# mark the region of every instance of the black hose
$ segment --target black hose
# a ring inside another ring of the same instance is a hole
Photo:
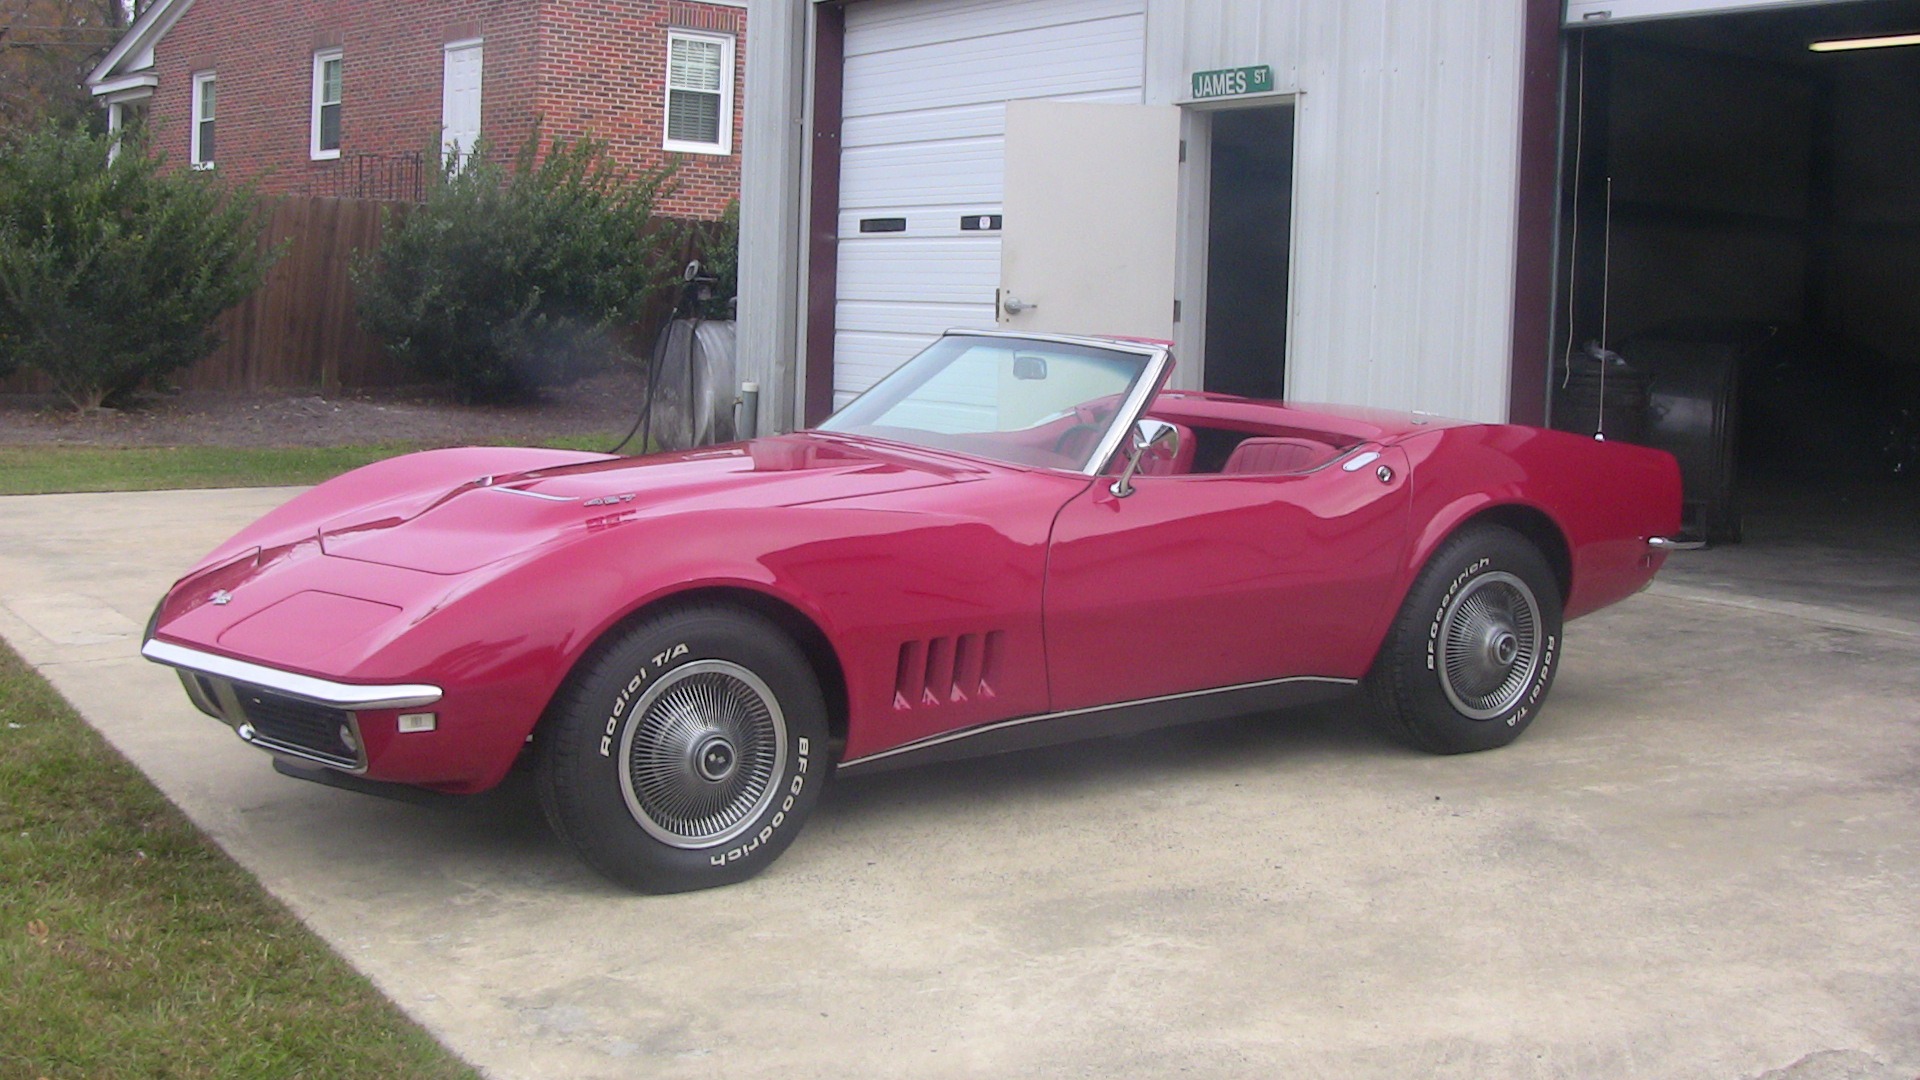
[[[700,264],[696,261],[687,268],[681,295],[657,336],[649,366],[646,402],[626,436],[606,453],[617,454],[632,441],[636,432],[642,435],[642,454],[647,453],[651,443],[651,425],[660,369],[663,365],[673,325],[678,321],[693,317],[698,310],[698,304],[708,297],[707,287],[713,285],[713,279],[698,276]],[[688,351],[688,386],[687,399],[691,408],[692,392],[692,342]]]
[[[640,433],[643,425],[648,429],[642,439],[642,454],[650,442],[650,429],[659,369],[663,365],[665,351],[678,310],[678,306],[663,324],[656,338],[649,364],[646,399],[632,426],[624,438],[605,453],[617,454],[632,441],[636,433]]]

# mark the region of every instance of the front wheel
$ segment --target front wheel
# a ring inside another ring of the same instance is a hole
[[[701,606],[664,612],[635,625],[595,650],[563,690],[534,742],[540,794],[548,819],[561,838],[590,866],[616,882],[647,893],[679,892],[742,881],[768,866],[790,844],[817,798],[830,767],[824,701],[805,655],[778,628],[745,610]]]
[[[1447,754],[1492,749],[1513,742],[1535,718],[1553,681],[1560,645],[1563,610],[1555,576],[1536,548],[1518,533],[1497,525],[1469,526],[1443,544],[1416,579],[1366,682],[1375,705],[1392,732],[1425,751]]]

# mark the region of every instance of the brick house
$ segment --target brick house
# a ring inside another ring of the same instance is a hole
[[[606,140],[618,161],[636,169],[679,160],[678,189],[659,208],[672,216],[716,218],[739,190],[746,0],[411,0],[155,0],[88,78],[89,88],[108,109],[110,127],[145,121],[169,159],[257,181],[264,193],[385,198],[410,196],[431,147],[470,147],[482,137],[501,154],[520,147],[538,122],[547,135]]]

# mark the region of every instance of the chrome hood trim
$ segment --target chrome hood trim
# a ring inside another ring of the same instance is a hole
[[[141,650],[142,656],[154,662],[268,689],[294,698],[347,711],[417,708],[438,702],[444,694],[440,687],[427,684],[357,685],[306,676],[169,643],[156,638],[147,640]]]

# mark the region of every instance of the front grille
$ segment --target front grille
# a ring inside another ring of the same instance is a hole
[[[361,768],[361,758],[357,732],[351,714],[342,710],[289,697],[257,687],[235,684],[233,690],[245,720],[242,736],[255,744],[349,769]]]

